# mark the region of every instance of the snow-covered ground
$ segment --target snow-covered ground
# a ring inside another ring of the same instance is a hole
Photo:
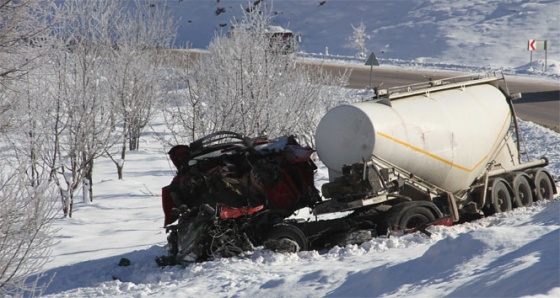
[[[94,175],[94,203],[76,202],[73,218],[58,218],[55,222],[58,243],[53,247],[52,258],[45,269],[46,277],[53,280],[44,294],[55,297],[262,297],[334,297],[363,296],[420,297],[512,296],[560,297],[560,199],[535,203],[533,207],[518,208],[511,212],[452,227],[431,227],[432,237],[416,234],[374,239],[363,244],[294,254],[274,253],[260,248],[243,256],[197,264],[186,267],[156,267],[155,257],[165,254],[162,248],[166,242],[161,205],[160,189],[171,181],[175,170],[165,154],[166,149],[148,134],[142,139],[141,150],[128,153],[123,181],[117,180],[113,163],[106,159],[97,160]],[[469,1],[325,1],[274,1],[282,23],[303,36],[302,48],[308,55],[347,59],[355,52],[343,46],[352,30],[351,24],[358,25],[361,19],[372,32],[369,46],[382,62],[400,67],[459,69],[469,71],[481,69],[503,69],[514,75],[525,75],[559,82],[560,73],[560,27],[560,1],[485,0]],[[204,48],[220,22],[227,22],[231,14],[214,15],[217,6],[225,6],[230,13],[241,1],[185,1],[168,1],[183,18],[180,37],[189,36],[194,47]],[[560,177],[560,134],[523,120],[521,124],[529,152],[534,159],[546,155],[551,163],[548,167],[555,177]],[[546,74],[541,69],[545,52],[535,52],[530,66],[527,39],[548,39],[551,43]],[[326,180],[326,170],[322,166],[315,177],[318,185]],[[118,266],[121,258],[130,259],[130,266]],[[164,127],[156,121],[151,125],[157,130]]]
[[[58,242],[53,250],[53,258],[46,268],[47,277],[54,279],[45,294],[57,297],[258,297],[265,295],[270,297],[377,296],[410,297],[475,296],[525,296],[542,295],[552,297],[560,296],[560,199],[535,203],[533,207],[518,208],[511,212],[452,227],[430,227],[431,238],[419,233],[375,239],[360,245],[350,245],[322,251],[309,251],[297,253],[274,253],[260,248],[243,256],[196,264],[186,267],[158,267],[153,259],[166,253],[163,248],[166,242],[159,190],[169,183],[175,173],[157,141],[146,137],[141,145],[142,150],[131,153],[127,161],[123,182],[117,179],[111,160],[100,160],[96,165],[94,180],[95,200],[90,204],[76,203],[73,219],[56,219]],[[521,122],[530,155],[534,158],[545,155],[552,161],[548,168],[557,178],[560,173],[560,134],[554,132],[529,122]],[[316,177],[317,185],[327,180],[326,169],[320,166]],[[130,266],[118,266],[121,258],[130,259]],[[300,216],[306,216],[307,212],[301,212]]]

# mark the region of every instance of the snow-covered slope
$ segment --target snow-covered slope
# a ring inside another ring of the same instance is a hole
[[[57,219],[59,243],[54,247],[52,260],[46,269],[47,278],[54,278],[45,294],[57,297],[259,297],[265,295],[270,297],[375,296],[409,297],[474,296],[511,296],[542,295],[553,297],[560,295],[560,200],[537,203],[533,206],[451,227],[431,227],[432,237],[416,234],[374,239],[363,244],[338,247],[323,251],[309,251],[296,254],[273,253],[260,248],[243,256],[180,267],[158,268],[154,258],[165,254],[163,247],[166,242],[159,190],[172,180],[174,172],[163,151],[156,141],[145,138],[141,145],[143,149],[130,155],[126,165],[124,182],[117,180],[111,160],[99,160],[95,174],[95,201],[89,204],[76,203],[73,219]],[[529,139],[528,148],[531,155],[535,157],[546,155],[551,161],[549,168],[556,177],[560,174],[560,134],[554,132],[529,122],[521,122],[524,134]],[[321,166],[316,177],[317,185],[325,181],[326,170]],[[131,266],[118,266],[121,258],[130,259]],[[303,212],[297,216],[305,217],[308,212]]]
[[[153,259],[162,252],[158,246],[149,246],[141,250],[133,242],[128,242],[131,252],[104,258],[84,261],[51,270],[57,272],[50,293],[60,296],[83,297],[87,296],[136,297],[144,295],[163,297],[258,297],[265,295],[272,297],[356,297],[399,296],[403,297],[482,296],[498,296],[517,297],[526,295],[547,294],[553,297],[560,294],[558,268],[560,233],[558,217],[559,200],[516,210],[510,213],[451,228],[432,228],[433,236],[428,238],[421,234],[373,240],[358,246],[337,247],[326,252],[302,252],[298,254],[280,254],[259,250],[243,257],[227,259],[193,265],[186,268],[157,268]],[[116,266],[122,256],[130,259],[132,263],[129,267]],[[119,246],[126,242],[121,240]]]
[[[290,0],[267,0],[260,2],[269,6],[275,15],[274,24],[289,28],[302,36],[301,50],[305,52],[333,56],[353,56],[358,51],[349,47],[348,38],[352,35],[353,29],[363,23],[370,38],[365,41],[367,49],[374,52],[382,64],[392,64],[404,61],[444,65],[514,69],[521,73],[542,72],[545,60],[545,51],[533,52],[533,65],[529,65],[530,53],[527,49],[529,39],[545,40],[549,41],[547,73],[560,74],[560,0],[460,0],[456,1],[436,0],[429,1],[417,0],[392,1],[388,0],[329,0],[325,1],[313,0],[298,1]],[[187,44],[196,48],[206,48],[214,34],[228,31],[232,17],[240,17],[242,9],[257,1],[232,0],[210,1],[188,0],[169,0],[167,4],[176,16],[182,18],[179,23],[178,46]],[[219,8],[224,10],[217,14]]]

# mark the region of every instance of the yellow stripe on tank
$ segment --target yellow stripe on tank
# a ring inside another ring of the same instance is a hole
[[[451,161],[426,151],[386,134],[378,131],[377,134],[378,135],[385,138],[423,154],[437,160],[453,167],[467,172],[471,172],[478,168],[481,163],[485,161],[492,152],[497,143],[501,139],[496,138],[490,150],[474,167],[470,168],[456,164]],[[500,131],[499,135],[501,135],[508,122],[510,118],[510,114],[509,111]]]

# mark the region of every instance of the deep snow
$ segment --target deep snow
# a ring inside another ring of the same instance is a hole
[[[451,227],[431,227],[432,237],[416,234],[374,239],[363,244],[294,254],[273,253],[260,248],[243,256],[197,264],[187,267],[157,267],[154,258],[164,254],[162,247],[166,242],[161,205],[160,189],[171,181],[174,171],[162,145],[148,134],[141,140],[141,150],[128,153],[123,181],[118,180],[111,160],[99,159],[94,172],[94,203],[76,202],[73,219],[57,218],[54,224],[59,230],[51,259],[45,269],[46,276],[54,279],[44,294],[55,297],[252,297],[389,296],[393,297],[490,296],[560,296],[560,200],[536,203],[532,206]],[[560,40],[560,1],[328,1],[320,7],[317,1],[276,1],[275,7],[282,10],[283,23],[303,35],[302,49],[310,56],[347,59],[354,52],[344,47],[345,39],[351,32],[351,23],[357,25],[361,18],[372,31],[371,50],[384,50],[380,62],[406,68],[455,68],[467,71],[489,68],[503,68],[513,75],[526,75],[558,81],[560,53],[555,44],[549,54],[549,71],[543,75],[538,63],[545,53],[535,53],[533,69],[528,65],[527,38]],[[213,16],[216,5],[233,6],[240,1],[184,1],[169,1],[183,17],[182,33],[191,36],[195,47],[204,48],[216,28],[215,19],[231,15]],[[560,134],[529,122],[520,121],[531,158],[547,156],[551,163],[548,167],[556,177],[560,176]],[[316,176],[317,186],[327,180],[325,167],[320,167]],[[130,267],[117,266],[121,258],[130,259]],[[152,124],[155,130],[162,131],[164,126],[156,120]],[[297,216],[306,218],[309,214],[303,209]],[[189,10],[177,6],[189,4]],[[329,56],[325,56],[325,47],[329,47]]]
[[[170,182],[174,172],[161,147],[156,141],[146,137],[141,145],[142,150],[131,153],[125,167],[125,180],[118,181],[110,159],[98,161],[95,176],[95,201],[89,204],[75,203],[74,219],[57,219],[55,226],[60,229],[57,235],[58,242],[53,251],[53,260],[47,265],[46,276],[55,278],[45,294],[55,297],[246,297],[266,295],[270,297],[375,296],[407,297],[476,296],[521,296],[542,295],[553,297],[560,295],[560,200],[535,203],[533,207],[518,208],[511,212],[452,227],[430,227],[431,239],[420,233],[374,239],[360,245],[350,245],[322,251],[308,251],[295,254],[270,252],[260,248],[243,256],[180,267],[159,268],[154,261],[155,257],[166,254],[162,248],[166,242],[159,194],[160,188]],[[545,155],[552,161],[549,168],[556,177],[560,174],[560,134],[529,122],[521,121],[522,132],[533,140],[527,143],[531,156],[538,157]],[[326,181],[326,169],[321,165],[316,177],[317,185]],[[118,266],[120,258],[128,258],[132,264],[128,267]],[[307,217],[308,213],[303,210],[297,217]]]

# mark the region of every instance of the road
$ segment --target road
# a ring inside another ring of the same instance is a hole
[[[530,121],[549,128],[560,133],[560,81],[556,80],[538,79],[506,76],[507,85],[511,93],[522,93],[522,98],[514,102],[514,107],[517,114],[522,120]],[[439,79],[457,76],[465,75],[465,73],[452,71],[432,70],[420,70],[402,69],[393,67],[374,66],[371,79],[372,83],[370,85],[370,67],[356,64],[338,63],[330,63],[320,62],[326,70],[335,73],[343,72],[349,68],[352,70],[347,87],[351,88],[362,89],[372,85],[384,88],[413,84],[425,81],[430,78],[435,79]],[[187,55],[192,59],[198,59],[200,55],[204,55],[208,51],[192,49],[187,51],[181,50],[177,50],[172,53],[183,55]],[[311,61],[300,61],[297,63],[318,63]]]
[[[506,83],[511,93],[522,93],[522,98],[514,102],[514,108],[517,114],[521,119],[533,122],[551,129],[560,133],[560,81],[556,80],[523,78],[519,77],[510,77],[506,76]],[[451,71],[431,70],[420,70],[400,69],[393,67],[373,67],[371,79],[373,87],[381,85],[381,88],[385,88],[423,82],[429,79],[439,79],[457,76],[465,75],[465,73]],[[334,73],[342,72],[346,69],[351,68],[352,72],[349,79],[348,87],[359,89],[370,87],[370,67],[350,64],[330,63],[322,63],[325,69]]]

